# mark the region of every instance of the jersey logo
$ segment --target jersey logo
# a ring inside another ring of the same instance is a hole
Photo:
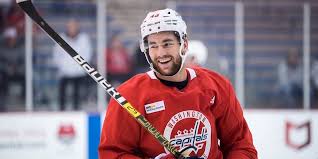
[[[164,131],[164,136],[169,140],[171,144],[179,150],[182,150],[191,146],[194,147],[186,151],[190,152],[190,156],[197,156],[202,158],[207,159],[209,155],[211,146],[211,125],[209,121],[206,116],[202,113],[198,111],[194,110],[187,110],[178,113],[171,117],[170,121],[167,124]],[[169,152],[166,150],[165,148],[166,152]]]
[[[215,96],[213,96],[210,101],[210,103],[212,106],[215,102]]]
[[[145,105],[145,110],[147,114],[148,114],[161,111],[164,110],[165,110],[165,106],[163,101],[160,101],[156,102],[148,104]]]
[[[198,119],[195,123],[194,127],[189,130],[185,129],[182,131],[178,130],[177,133],[174,138],[171,139],[170,143],[175,146],[177,147],[184,148],[191,146],[193,146],[196,148],[192,150],[195,154],[198,154],[198,150],[202,150],[200,149],[204,148],[204,144],[206,141],[208,135],[207,133],[207,129],[204,127],[200,128],[200,131],[199,129],[200,125],[200,121]]]

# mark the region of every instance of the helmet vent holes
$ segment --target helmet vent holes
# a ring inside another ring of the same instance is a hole
[[[160,29],[160,26],[157,28]]]
[[[170,12],[167,13],[170,14]]]
[[[150,32],[152,29],[149,29]]]

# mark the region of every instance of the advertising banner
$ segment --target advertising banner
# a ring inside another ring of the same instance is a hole
[[[255,110],[251,110],[249,111],[245,111],[245,116],[253,135],[255,145],[258,151],[259,157],[261,159],[317,159],[318,155],[318,111],[284,111],[276,110],[278,111]]]
[[[0,117],[0,158],[7,159],[59,159],[87,159],[87,115],[84,113],[10,113],[8,114],[1,114]]]

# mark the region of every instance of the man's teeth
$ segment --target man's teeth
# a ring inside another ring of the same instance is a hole
[[[161,63],[165,63],[170,61],[172,59],[170,58],[165,58],[157,60]]]

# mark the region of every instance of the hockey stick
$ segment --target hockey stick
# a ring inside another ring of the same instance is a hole
[[[171,145],[167,139],[142,115],[111,85],[107,80],[98,73],[96,69],[92,67],[67,43],[50,27],[38,13],[35,8],[31,0],[15,0],[18,4],[30,18],[34,20],[47,34],[67,52],[86,72],[99,84],[106,90],[111,97],[112,97],[135,119],[149,132],[172,154],[177,158],[181,159],[185,157],[181,153],[177,151],[175,147]]]

